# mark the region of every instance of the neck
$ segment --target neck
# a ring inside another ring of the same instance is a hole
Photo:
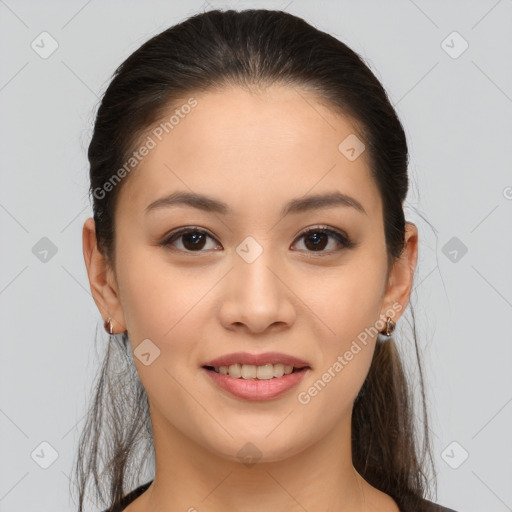
[[[206,449],[160,418],[152,417],[156,459],[155,478],[149,489],[141,496],[141,509],[170,512],[187,510],[192,512],[206,508],[211,512],[234,510],[241,512],[266,512],[271,509],[291,512],[309,510],[364,511],[370,486],[356,471],[352,464],[350,436],[350,418],[300,452],[274,460],[262,453],[259,461],[244,463],[240,455],[233,454],[231,458]],[[242,441],[239,446],[245,446],[246,452],[256,458],[256,448]]]

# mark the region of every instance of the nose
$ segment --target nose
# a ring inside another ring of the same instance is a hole
[[[274,331],[289,328],[295,320],[296,314],[296,309],[294,305],[293,283],[287,282],[291,280],[289,276],[272,256],[271,250],[264,250],[254,261],[235,254],[233,267],[224,280],[221,296],[220,319],[225,329],[245,331],[249,333],[260,334],[268,330]]]

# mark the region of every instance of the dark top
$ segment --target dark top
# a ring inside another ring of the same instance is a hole
[[[121,512],[132,502],[138,497],[145,492],[152,482],[152,480],[135,489],[125,496],[123,498],[120,502],[104,512]],[[400,507],[400,512],[457,512],[452,509],[446,508],[427,500],[422,500],[421,505],[413,508],[408,507],[404,508]]]

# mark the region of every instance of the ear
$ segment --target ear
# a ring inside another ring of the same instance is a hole
[[[82,236],[84,260],[87,270],[90,287],[94,300],[104,320],[111,318],[113,330],[114,334],[126,331],[126,325],[119,298],[117,285],[114,270],[103,255],[98,251],[96,233],[94,218],[88,218],[84,223]]]
[[[405,246],[401,255],[394,263],[389,273],[387,286],[383,302],[381,313],[381,318],[385,320],[390,311],[395,312],[395,316],[391,318],[395,323],[406,308],[409,301],[418,254],[418,231],[416,225],[410,222],[406,222],[405,227]]]

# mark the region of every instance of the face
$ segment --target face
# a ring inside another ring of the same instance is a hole
[[[113,316],[115,332],[128,331],[136,367],[149,398],[153,423],[157,431],[185,439],[227,460],[239,460],[242,448],[257,451],[261,462],[282,460],[302,451],[334,432],[348,434],[353,402],[367,374],[372,356],[377,333],[387,315],[396,321],[408,298],[411,259],[394,273],[388,266],[380,195],[369,169],[366,151],[354,160],[338,147],[349,136],[362,138],[349,118],[338,116],[308,93],[279,85],[256,94],[234,87],[193,96],[197,103],[168,133],[148,132],[156,144],[124,183],[116,207],[115,272],[107,273],[114,293],[108,301],[97,300],[106,317]],[[237,352],[254,354],[277,352],[298,358],[307,364],[296,384],[279,395],[264,398],[236,396],[218,385],[204,365],[215,358]],[[224,205],[211,209],[211,203],[155,202],[178,192],[202,195]],[[336,196],[338,200],[305,202],[310,196]]]

